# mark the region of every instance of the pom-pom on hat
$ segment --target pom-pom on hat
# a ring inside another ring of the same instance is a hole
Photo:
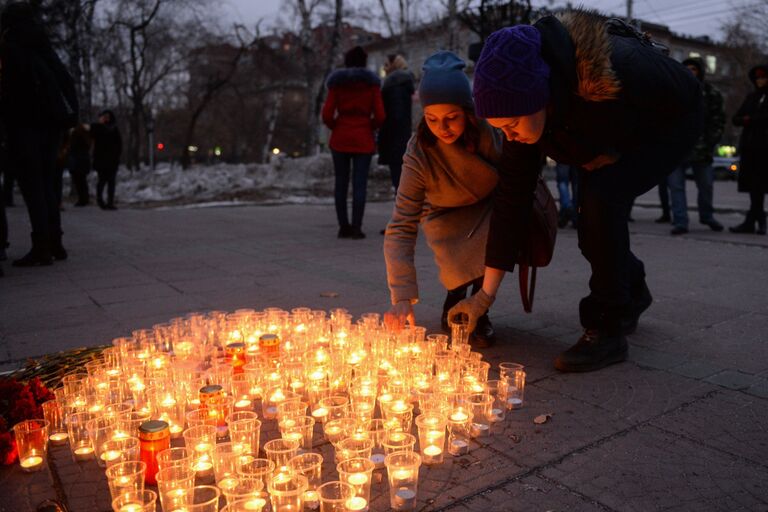
[[[455,54],[449,51],[440,51],[427,58],[423,65],[421,81],[419,87],[419,97],[422,107],[438,104],[453,104],[471,108],[473,106],[470,82],[463,70],[466,66],[465,62]]]
[[[546,106],[549,100],[550,87],[549,83],[550,69],[541,54],[541,35],[537,29],[528,25],[519,25],[495,31],[486,41],[475,69],[474,88],[474,96],[476,112],[480,117],[490,118],[523,116],[533,114]]]

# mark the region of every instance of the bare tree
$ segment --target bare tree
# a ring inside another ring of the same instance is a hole
[[[205,78],[205,82],[202,86],[202,95],[192,108],[182,144],[181,163],[183,168],[187,169],[190,164],[190,158],[189,149],[194,139],[196,125],[201,115],[220,91],[231,82],[237,70],[242,58],[260,39],[257,23],[255,35],[247,41],[242,38],[243,26],[234,25],[234,30],[239,43],[223,69],[218,66],[213,66]]]

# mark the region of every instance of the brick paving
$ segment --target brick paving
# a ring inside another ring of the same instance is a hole
[[[522,313],[514,275],[507,279],[492,312],[500,343],[482,352],[491,365],[510,360],[523,362],[528,369],[527,407],[508,415],[505,425],[463,457],[448,457],[442,466],[422,467],[418,507],[423,510],[489,511],[532,510],[622,511],[649,510],[768,510],[768,435],[764,426],[768,411],[768,350],[767,237],[714,233],[696,223],[696,212],[691,212],[691,233],[681,237],[668,236],[669,225],[655,225],[657,197],[653,191],[638,199],[634,212],[633,249],[645,262],[654,302],[630,340],[630,359],[625,363],[585,375],[557,374],[551,360],[579,336],[577,301],[586,291],[588,266],[579,254],[574,229],[561,230],[553,264],[540,272],[533,315]],[[111,339],[196,310],[308,306],[315,308],[347,307],[353,314],[386,310],[388,299],[379,231],[385,224],[392,204],[370,203],[366,212],[365,241],[337,240],[332,206],[302,205],[101,211],[94,208],[70,209],[63,214],[70,260],[44,269],[15,269],[4,263],[5,277],[0,280],[0,368],[11,369],[28,357],[83,346],[109,343]],[[47,498],[65,498],[72,511],[109,511],[107,483],[95,462],[74,463],[66,446],[51,449],[49,469],[36,474],[22,474],[17,466],[0,469],[0,511],[28,511]],[[443,295],[429,251],[421,241],[416,252],[422,300],[416,307],[417,320],[432,332],[437,330]],[[718,218],[726,225],[737,224],[748,201],[731,182],[717,182]],[[28,246],[26,213],[19,207],[8,209],[11,231],[11,257],[19,257]],[[385,481],[374,486],[371,510],[388,509]],[[329,460],[331,448],[317,434],[315,447]],[[547,424],[533,424],[534,416],[553,414]],[[333,463],[326,461],[325,478],[334,477]]]

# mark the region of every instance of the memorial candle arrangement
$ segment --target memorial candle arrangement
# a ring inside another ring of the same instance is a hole
[[[417,507],[419,466],[442,464],[446,458],[467,454],[476,442],[488,443],[510,410],[522,407],[525,372],[521,366],[503,362],[499,381],[488,381],[490,365],[469,347],[467,325],[454,325],[451,338],[416,327],[394,333],[383,326],[378,314],[368,313],[355,322],[346,310],[317,311],[302,307],[287,311],[270,307],[264,311],[244,310],[187,315],[119,339],[82,370],[65,377],[54,401],[45,406],[46,420],[35,420],[36,434],[26,434],[23,425],[16,430],[26,448],[22,466],[27,471],[43,466],[47,441],[69,444],[75,461],[105,466],[115,511],[149,509],[157,499],[164,510],[217,510],[223,494],[229,511],[260,510],[269,503],[274,512],[306,509],[369,510],[372,488],[383,481],[389,484],[389,506],[396,510],[413,510]],[[323,457],[314,447],[327,443],[332,446],[337,475],[322,475]],[[156,494],[143,488],[145,483],[158,486]]]

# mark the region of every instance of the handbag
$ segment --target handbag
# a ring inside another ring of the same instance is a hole
[[[529,314],[532,310],[536,282],[537,268],[547,266],[552,258],[556,239],[558,214],[555,201],[544,180],[539,176],[534,192],[527,242],[523,247],[518,260],[520,293],[524,309]]]

